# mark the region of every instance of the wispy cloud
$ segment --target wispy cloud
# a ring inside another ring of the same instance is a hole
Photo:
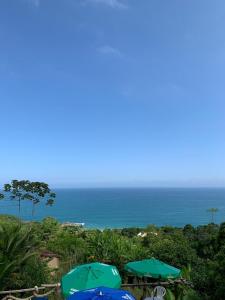
[[[120,50],[111,46],[108,45],[104,45],[98,48],[97,49],[98,52],[104,55],[109,55],[118,57],[122,57],[122,54]]]
[[[108,6],[112,8],[119,9],[123,9],[127,8],[127,6],[125,2],[123,1],[125,0],[86,0],[86,2],[97,4],[102,4]]]
[[[32,5],[37,8],[40,6],[40,0],[26,0],[24,1]]]

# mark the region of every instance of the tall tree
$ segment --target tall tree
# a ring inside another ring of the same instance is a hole
[[[206,211],[210,213],[211,213],[211,222],[214,223],[214,217],[217,212],[218,212],[218,208],[210,208]]]
[[[21,201],[26,200],[31,201],[32,205],[32,217],[34,214],[35,210],[35,206],[43,200],[46,201],[46,205],[53,205],[55,196],[57,196],[51,190],[48,185],[48,184],[41,182],[32,182],[28,180],[12,180],[11,183],[8,183],[4,185],[4,191],[9,194],[9,195],[12,200],[18,201],[18,204],[19,214],[21,210]]]

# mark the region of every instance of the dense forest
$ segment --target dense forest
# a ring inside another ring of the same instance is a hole
[[[176,299],[172,296],[179,292],[179,299],[225,299],[225,222],[219,225],[213,224],[195,227],[187,225],[183,228],[178,228],[167,226],[159,228],[151,224],[146,228],[130,228],[107,230],[94,230],[76,227],[64,227],[56,220],[49,217],[40,222],[23,222],[12,216],[1,215],[0,222],[0,290],[13,289],[31,287],[45,283],[51,283],[60,281],[61,276],[70,270],[73,266],[87,262],[100,261],[117,266],[125,283],[128,279],[124,266],[127,262],[147,258],[154,257],[183,270],[183,275],[193,283],[193,288],[180,287],[172,288],[167,295],[167,299]],[[43,257],[43,253],[52,253],[59,259],[59,265],[54,270],[48,267],[49,258]],[[133,292],[137,298],[141,297],[141,292],[137,289]],[[139,232],[146,233],[138,236]]]

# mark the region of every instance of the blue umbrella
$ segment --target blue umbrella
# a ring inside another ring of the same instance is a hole
[[[128,291],[115,289],[111,288],[103,287],[97,287],[99,288],[89,289],[85,290],[76,292],[67,298],[67,300],[135,300],[135,299]]]

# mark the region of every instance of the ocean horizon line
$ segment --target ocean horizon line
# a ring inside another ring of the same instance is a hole
[[[77,187],[79,186],[71,187],[67,187],[69,186],[63,187],[59,187],[61,186],[54,187],[54,186],[51,188],[56,190],[63,189],[104,189],[225,189],[225,186],[94,186],[83,186]]]

